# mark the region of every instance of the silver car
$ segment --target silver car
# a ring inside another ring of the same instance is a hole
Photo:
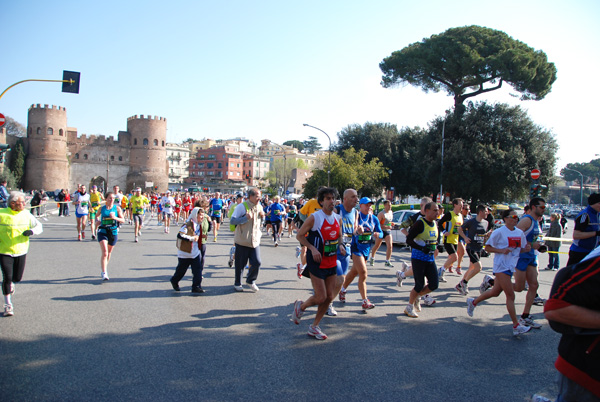
[[[394,224],[391,231],[392,235],[393,243],[402,245],[406,245],[406,235],[402,233],[400,229],[400,225],[407,220],[413,215],[418,213],[418,211],[412,210],[401,210],[393,213],[393,219],[392,221]]]

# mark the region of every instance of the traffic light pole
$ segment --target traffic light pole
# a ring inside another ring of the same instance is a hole
[[[62,92],[79,93],[79,86],[80,74],[79,72],[63,71],[63,80],[56,80],[34,79],[28,79],[17,82],[5,89],[0,95],[0,99],[9,90],[19,84],[26,82],[59,82],[63,83]]]

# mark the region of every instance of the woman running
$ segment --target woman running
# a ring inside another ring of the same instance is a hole
[[[100,246],[102,254],[101,257],[101,278],[106,281],[110,279],[107,273],[107,266],[114,248],[118,239],[118,223],[123,223],[125,220],[120,206],[115,205],[115,193],[109,192],[106,197],[106,204],[100,209],[100,213],[97,214],[96,219],[100,225],[97,232],[97,236]]]

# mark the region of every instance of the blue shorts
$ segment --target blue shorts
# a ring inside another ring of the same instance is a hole
[[[87,213],[83,214],[79,214],[76,210],[75,212],[76,218],[78,218],[87,217],[88,215]]]
[[[520,257],[517,263],[516,268],[517,270],[522,271],[526,271],[528,266],[532,266],[537,267],[538,265],[538,260],[537,256],[533,256],[535,257]]]
[[[511,270],[507,270],[507,271],[498,272],[493,275],[497,275],[498,273],[508,275],[510,277],[512,277],[513,273]]]
[[[108,245],[113,246],[117,245],[116,244],[118,239],[118,234],[112,235],[98,231],[97,236],[98,242],[100,242],[104,240],[108,242]]]
[[[350,259],[351,261],[350,245],[346,245],[346,255],[344,256],[338,253],[337,256],[337,274],[338,276],[345,275],[347,274],[349,267]]]

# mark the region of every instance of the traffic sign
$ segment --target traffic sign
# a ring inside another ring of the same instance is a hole
[[[5,117],[4,115],[0,113],[0,127],[4,126],[4,125],[6,121]]]
[[[539,179],[541,173],[539,169],[533,169],[531,172],[531,178],[535,180]]]

